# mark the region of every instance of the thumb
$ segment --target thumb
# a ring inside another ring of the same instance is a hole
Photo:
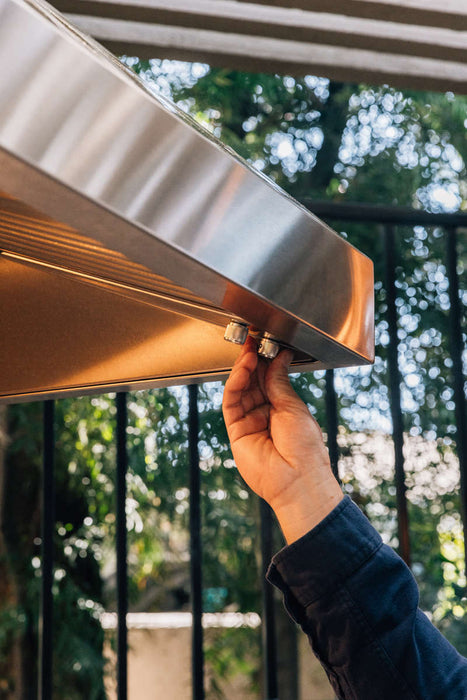
[[[277,409],[295,409],[303,403],[301,401],[291,385],[288,374],[289,365],[294,354],[289,350],[284,350],[274,359],[268,368],[265,379],[268,398],[273,407]]]

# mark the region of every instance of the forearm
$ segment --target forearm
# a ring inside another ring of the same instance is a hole
[[[339,698],[366,700],[415,700],[464,700],[467,696],[467,663],[441,635],[418,609],[418,590],[410,571],[394,552],[382,544],[380,537],[354,505],[347,498],[312,531],[277,555],[269,572],[269,579],[284,591],[285,601],[290,613],[308,635],[313,648],[326,670]]]

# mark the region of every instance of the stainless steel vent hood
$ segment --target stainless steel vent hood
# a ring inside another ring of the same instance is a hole
[[[280,344],[293,347],[296,367],[309,369],[369,363],[373,357],[373,283],[371,262],[264,177],[203,131],[172,105],[155,96],[98,44],[76,32],[52,7],[40,1],[0,0],[0,193],[0,401],[12,401],[82,392],[145,387],[226,376],[238,352],[238,344],[224,341],[224,333],[236,342],[247,332],[256,335],[264,353],[272,355]]]

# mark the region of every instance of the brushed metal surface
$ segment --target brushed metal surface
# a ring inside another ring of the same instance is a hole
[[[301,206],[204,131],[171,104],[155,96],[98,44],[76,32],[52,7],[38,0],[0,0],[0,64],[9,68],[0,73],[0,253],[2,288],[1,323],[0,370],[0,399],[84,389],[190,380],[194,377],[225,376],[239,350],[221,339],[229,318],[238,319],[296,349],[296,362],[307,367],[336,367],[373,361],[373,279],[371,262]],[[194,350],[171,362],[186,330]],[[114,332],[119,320],[127,340],[122,347]],[[18,349],[36,342],[39,349],[28,356]],[[141,360],[142,347],[151,348],[152,362]],[[137,317],[148,326],[138,328],[129,321]],[[180,332],[169,334],[169,316]],[[170,349],[163,339],[170,336],[174,341]],[[28,300],[35,313],[27,313]],[[100,306],[113,310],[100,314]]]

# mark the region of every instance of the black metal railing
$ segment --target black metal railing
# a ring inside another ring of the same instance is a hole
[[[39,681],[40,697],[45,700],[52,697],[53,634],[53,578],[54,556],[55,503],[54,455],[55,449],[54,420],[54,402],[49,400],[44,403],[43,430],[43,467],[42,490],[42,570],[41,605],[39,631],[40,638],[39,651],[40,655],[39,674]]]
[[[457,239],[459,229],[466,235],[467,228],[467,213],[435,214],[403,207],[395,208],[353,203],[340,204],[303,200],[303,204],[324,220],[378,224],[382,231],[383,241],[387,314],[389,341],[387,360],[390,408],[395,459],[395,481],[398,523],[399,552],[409,566],[411,561],[409,524],[408,517],[403,446],[404,429],[400,387],[401,383],[398,355],[398,317],[396,305],[396,269],[398,264],[395,237],[395,226],[436,226],[444,229],[446,238],[446,267],[449,286],[450,309],[449,315],[450,353],[452,364],[452,377],[454,393],[456,433],[455,437],[460,473],[461,514],[464,533],[464,546],[467,546],[467,419],[462,356],[463,352],[461,304],[459,294]],[[326,385],[326,401],[328,425],[328,436],[331,458],[337,448],[337,436],[338,416],[334,385],[328,370]]]
[[[201,484],[199,464],[198,438],[199,432],[198,389],[197,385],[189,385],[189,412],[188,419],[190,477],[190,569],[192,612],[192,693],[193,700],[202,700],[204,696],[204,664],[202,614],[202,552],[201,529]]]
[[[395,461],[395,475],[400,551],[406,561],[410,563],[410,541],[407,509],[403,446],[403,416],[400,391],[401,377],[398,361],[398,321],[396,305],[396,259],[395,226],[420,225],[446,227],[446,266],[449,283],[450,309],[450,348],[454,393],[457,449],[460,464],[462,517],[466,533],[467,493],[467,429],[462,361],[463,345],[456,242],[458,228],[467,226],[467,214],[432,214],[405,209],[395,209],[358,205],[340,205],[324,202],[304,202],[315,213],[328,220],[372,222],[383,227],[386,277],[385,281],[389,343],[387,359]],[[46,401],[44,405],[42,584],[40,663],[40,700],[52,700],[53,598],[54,479],[53,475],[54,435],[54,402]],[[204,699],[204,660],[203,649],[200,479],[198,444],[199,427],[198,388],[192,384],[189,388],[189,412],[188,419],[190,478],[190,530],[192,606],[192,682],[194,700]],[[117,519],[117,596],[118,618],[117,665],[118,699],[127,699],[127,638],[126,615],[128,606],[127,569],[127,537],[125,508],[127,460],[127,409],[125,392],[116,395],[117,415],[116,515]],[[265,672],[265,699],[272,700],[278,697],[277,657],[273,596],[271,587],[265,583],[263,594],[263,653]],[[328,443],[332,466],[336,474],[339,455],[337,436],[339,423],[338,407],[333,370],[326,372],[326,408]],[[273,552],[273,521],[269,507],[261,502],[261,531],[263,574]]]
[[[128,420],[127,411],[127,395],[121,392],[116,394],[116,441],[117,445],[116,462],[116,543],[117,589],[117,692],[118,700],[126,700],[128,687],[127,657],[128,647],[126,617],[128,608],[127,541],[126,506],[126,480],[128,467],[127,438],[126,432]]]

